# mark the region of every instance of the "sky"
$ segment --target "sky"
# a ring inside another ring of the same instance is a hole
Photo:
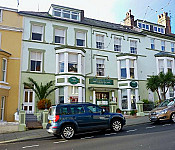
[[[39,11],[46,12],[48,11],[51,4],[53,4],[65,6],[79,9],[84,10],[85,17],[101,20],[109,22],[117,23],[118,24],[122,22],[125,17],[127,11],[128,13],[129,9],[131,9],[133,14],[136,20],[137,19],[146,20],[154,23],[158,23],[157,22],[158,15],[162,14],[164,12],[168,12],[168,15],[171,16],[171,23],[172,33],[174,33],[175,35],[175,0],[19,0],[19,6],[17,8],[17,2],[18,0],[0,0],[0,6],[5,7],[18,9],[20,11]]]

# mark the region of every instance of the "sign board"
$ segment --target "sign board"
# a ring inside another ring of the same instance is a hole
[[[108,85],[113,85],[113,80],[109,79],[100,79],[94,78],[90,78],[89,80],[89,84],[95,84]]]
[[[79,83],[79,79],[76,77],[70,77],[68,80],[68,82],[72,84],[76,84]]]
[[[135,81],[131,81],[130,84],[130,86],[134,88],[137,87],[137,82]]]

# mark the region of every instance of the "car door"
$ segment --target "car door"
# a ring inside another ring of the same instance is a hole
[[[98,107],[100,106],[94,105],[89,105],[85,108],[88,110],[86,110],[88,115],[90,116],[89,121],[90,126],[93,128],[107,128],[109,124],[109,118],[110,116],[105,113],[102,112],[102,108]]]

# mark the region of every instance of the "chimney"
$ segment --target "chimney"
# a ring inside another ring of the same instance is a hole
[[[124,21],[124,25],[129,26],[131,26],[132,29],[134,25],[134,17],[135,16],[131,15],[131,10],[130,8],[129,12],[126,13],[126,16],[124,20],[122,21]]]
[[[170,34],[171,32],[170,18],[171,17],[169,17],[167,12],[162,13],[164,14],[158,15],[158,19],[157,23],[161,25],[165,26],[165,32],[166,34]]]

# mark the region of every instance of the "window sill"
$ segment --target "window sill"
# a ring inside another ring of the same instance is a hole
[[[2,81],[0,81],[0,83],[4,84],[9,85],[9,83]]]

